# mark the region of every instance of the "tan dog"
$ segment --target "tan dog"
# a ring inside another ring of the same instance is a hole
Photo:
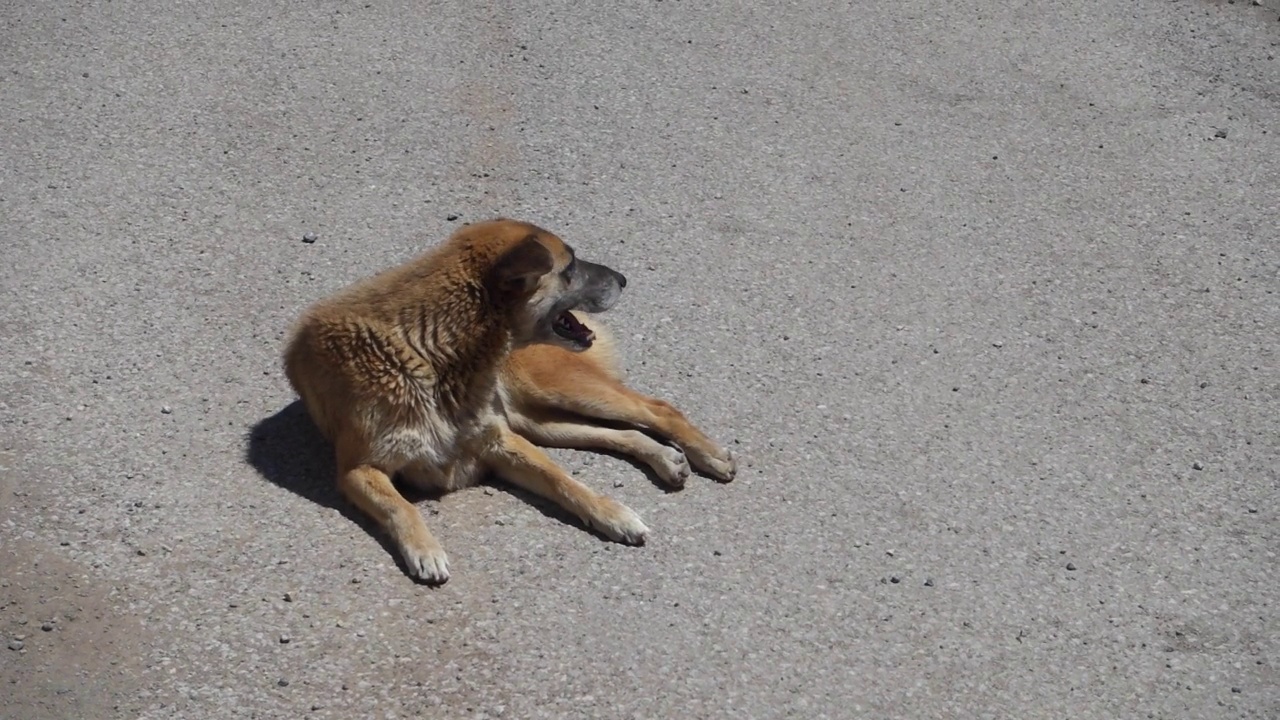
[[[488,472],[555,502],[614,541],[642,545],[649,530],[632,510],[574,480],[533,443],[561,447],[605,449],[634,456],[648,463],[667,484],[682,486],[689,475],[689,463],[723,482],[734,478],[733,456],[701,433],[670,405],[625,387],[611,342],[599,324],[575,313],[606,311],[616,302],[627,280],[607,267],[581,261],[559,237],[534,225],[503,219],[467,226],[421,257],[362,281],[309,308],[294,328],[285,353],[285,373],[322,433],[335,447],[340,492],[391,535],[413,576],[429,582],[444,582],[449,576],[447,556],[417,511],[392,485],[395,475],[422,487],[448,491],[474,484]],[[640,428],[620,429],[590,423],[592,418]],[[662,444],[640,430],[662,435],[684,450]]]

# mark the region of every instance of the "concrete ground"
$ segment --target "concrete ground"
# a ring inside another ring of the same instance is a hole
[[[1280,716],[1280,447],[1280,121],[1280,8],[1275,1],[1039,2],[700,3],[230,2],[6,2],[0,24],[0,718],[1274,718]],[[636,387],[668,399],[740,456],[741,473],[727,486],[702,478],[668,494],[627,461],[583,452],[554,453],[581,478],[635,508],[653,531],[645,548],[615,546],[497,484],[419,503],[452,558],[453,579],[438,590],[412,583],[382,540],[335,495],[329,451],[304,418],[278,367],[283,332],[308,302],[415,253],[464,222],[498,215],[534,220],[632,280],[613,318]]]

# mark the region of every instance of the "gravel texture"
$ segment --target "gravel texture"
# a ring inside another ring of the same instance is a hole
[[[1280,255],[1280,10],[1271,2],[1107,2],[625,3],[49,1],[0,8],[0,642],[0,718],[69,718],[1272,718],[1280,716],[1278,584]],[[637,509],[653,532],[644,548],[614,546],[501,486],[418,501],[452,560],[453,580],[437,590],[412,583],[382,539],[335,494],[329,452],[304,419],[278,368],[283,334],[305,304],[413,254],[463,223],[498,214],[537,221],[631,280],[612,320],[636,387],[670,400],[739,456],[739,479],[666,492],[621,458],[557,450],[576,476]]]

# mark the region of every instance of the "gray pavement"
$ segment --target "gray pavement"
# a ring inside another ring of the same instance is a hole
[[[1274,718],[1280,716],[1278,568],[1280,337],[1280,8],[1275,1],[778,3],[148,2],[6,2],[0,16],[0,718]],[[740,456],[739,480],[666,493],[628,461],[585,453],[554,453],[581,478],[637,509],[653,532],[645,548],[614,546],[498,485],[419,503],[452,558],[453,580],[437,590],[412,583],[377,535],[336,497],[328,451],[303,419],[278,367],[283,332],[308,302],[438,241],[460,223],[501,214],[535,221],[631,279],[612,318],[636,387],[670,400]]]

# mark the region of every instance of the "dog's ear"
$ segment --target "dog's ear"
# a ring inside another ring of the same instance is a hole
[[[492,268],[489,275],[489,285],[491,289],[503,295],[523,295],[529,293],[537,284],[540,278],[553,269],[554,263],[551,253],[538,239],[536,235],[531,234],[501,255]]]

